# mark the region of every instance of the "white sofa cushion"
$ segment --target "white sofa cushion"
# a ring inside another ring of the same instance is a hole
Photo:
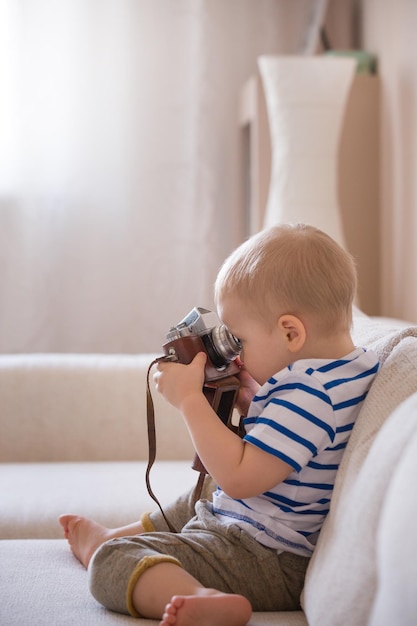
[[[147,493],[145,482],[146,462],[103,462],[75,463],[32,463],[0,464],[0,504],[1,508],[0,523],[0,539],[63,538],[62,529],[58,522],[58,516],[63,513],[75,513],[92,518],[108,527],[119,527],[138,520],[144,512],[155,510],[157,506]],[[156,496],[164,507],[197,483],[198,473],[191,469],[191,461],[157,461],[151,470],[151,486]]]
[[[406,445],[398,464],[393,470],[394,474],[387,488],[387,493],[378,528],[376,549],[377,571],[377,592],[369,626],[407,626],[417,623],[417,595],[416,591],[417,573],[417,546],[416,531],[417,509],[416,487],[417,467],[417,430],[415,430]],[[402,406],[402,412],[409,415],[408,419],[416,421],[417,411],[417,393]]]
[[[378,431],[396,407],[406,398],[417,391],[417,349],[416,328],[388,336],[389,350],[385,340],[374,337],[374,344],[385,361],[370,391],[354,429],[339,470],[329,515],[326,520],[308,570],[303,597],[303,606],[310,626],[360,626],[368,623],[376,587],[376,555],[375,536],[387,486],[392,476],[392,469],[400,459],[408,439],[417,427],[417,416],[409,412],[406,405],[401,405],[389,419],[385,427]]]
[[[126,461],[147,460],[148,454],[146,411],[146,372],[155,355],[149,354],[127,355],[79,354],[19,354],[13,355],[0,355],[0,381],[1,415],[0,462]],[[193,458],[193,449],[188,431],[178,411],[170,405],[157,393],[151,376],[150,381],[155,409],[158,459],[188,460]]]
[[[0,625],[5,626],[116,626],[123,624],[134,626],[153,626],[160,622],[155,620],[135,619],[106,610],[93,599],[88,590],[87,573],[71,553],[65,540],[11,540],[0,542]],[[302,611],[289,612],[254,613],[247,626],[308,626]]]

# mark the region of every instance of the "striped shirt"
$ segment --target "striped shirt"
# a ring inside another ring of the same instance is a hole
[[[352,353],[339,360],[299,360],[271,377],[254,398],[244,421],[246,434],[243,440],[281,459],[294,468],[287,479],[261,495],[241,500],[233,500],[218,487],[213,498],[213,512],[224,524],[237,524],[263,544],[279,551],[288,551],[305,556],[311,555],[324,519],[328,512],[337,471],[358,414],[379,366],[375,353],[357,347]]]

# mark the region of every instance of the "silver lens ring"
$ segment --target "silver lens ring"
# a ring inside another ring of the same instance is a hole
[[[241,345],[238,339],[232,334],[230,332],[224,324],[213,328],[211,333],[213,346],[217,353],[228,362],[236,358],[241,353]]]

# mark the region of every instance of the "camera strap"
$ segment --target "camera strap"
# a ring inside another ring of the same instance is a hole
[[[155,416],[154,405],[150,388],[149,378],[152,367],[156,364],[163,361],[170,361],[169,357],[163,356],[153,360],[149,366],[147,373],[146,395],[147,415],[148,445],[149,452],[148,455],[148,461],[145,478],[147,489],[150,496],[158,506],[168,527],[171,532],[176,533],[178,532],[166,516],[158,499],[155,495],[151,487],[150,480],[150,472],[156,458],[156,439]]]

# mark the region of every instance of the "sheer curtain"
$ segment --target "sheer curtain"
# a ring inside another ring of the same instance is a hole
[[[159,351],[167,330],[195,305],[212,307],[212,284],[224,256],[245,237],[241,197],[242,175],[239,152],[240,140],[237,118],[238,93],[244,81],[254,72],[259,54],[296,52],[311,8],[310,0],[88,0],[0,0],[0,303],[0,351],[5,352],[118,352]]]

